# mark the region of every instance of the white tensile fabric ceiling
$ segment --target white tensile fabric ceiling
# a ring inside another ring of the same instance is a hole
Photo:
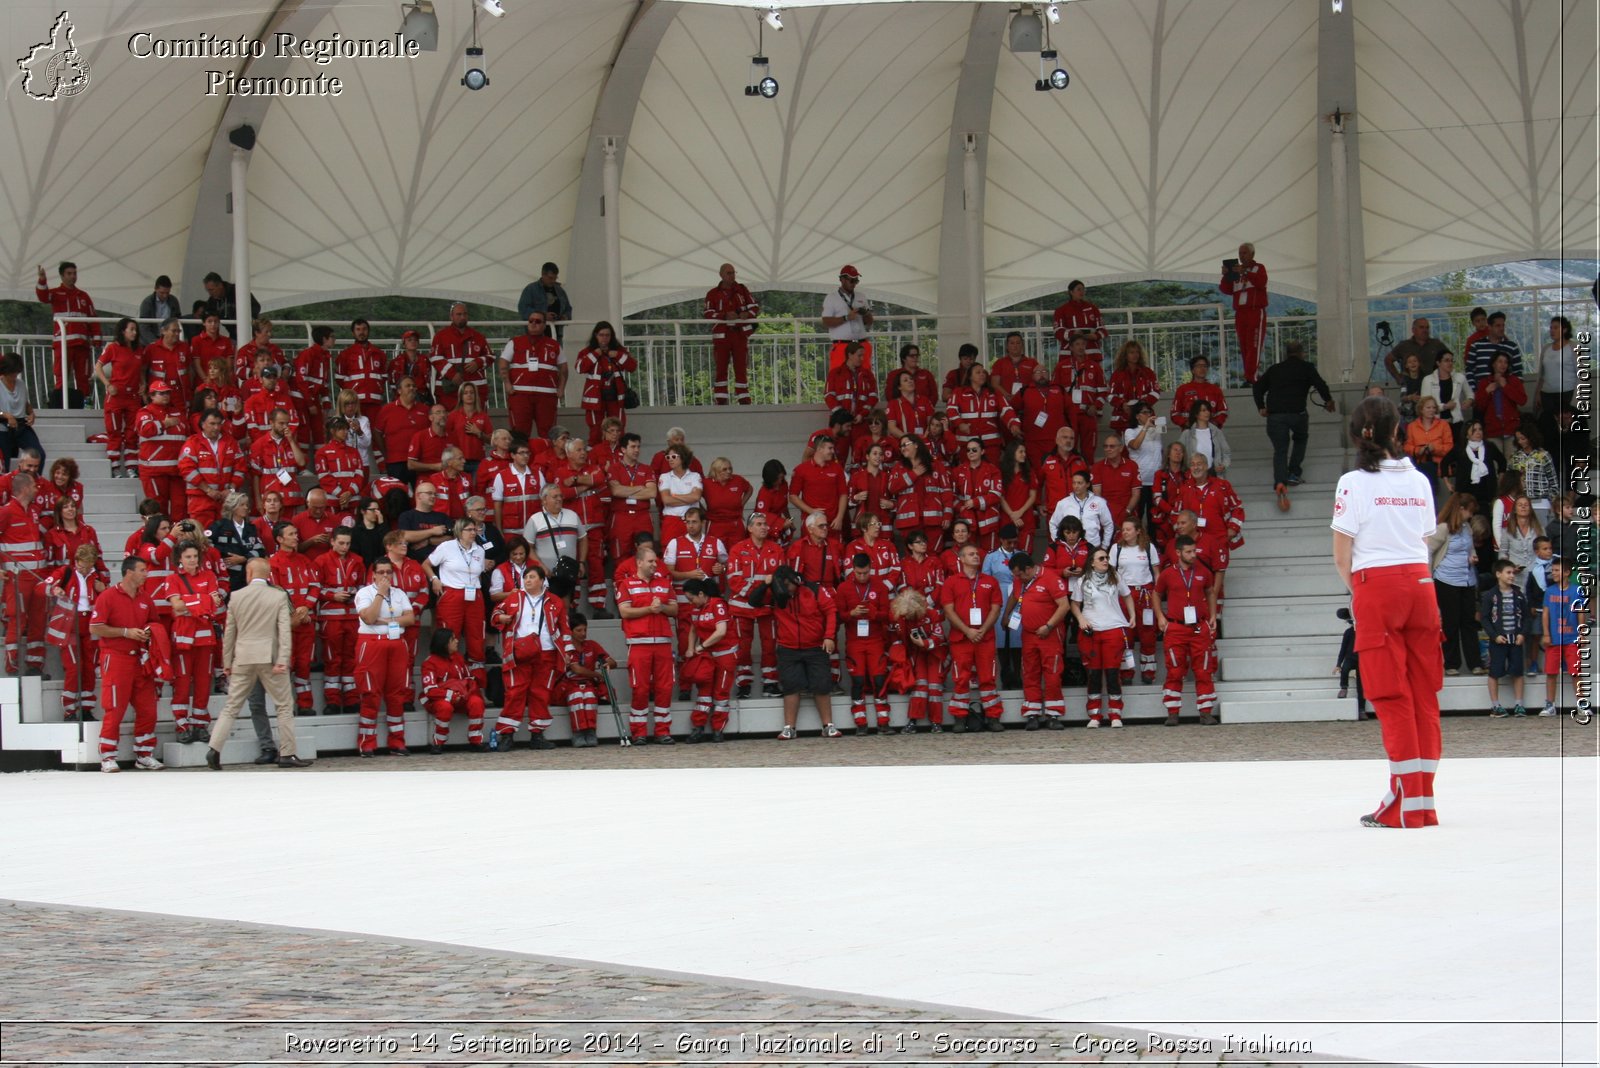
[[[739,7],[678,3],[644,76],[621,173],[622,304],[630,312],[705,291],[726,259],[753,288],[825,289],[846,261],[861,268],[870,295],[935,310],[947,175],[952,118],[977,3],[928,2],[786,7],[783,33],[765,30],[763,46],[783,89],[773,102],[744,96],[759,16]],[[1073,79],[1067,92],[1035,93],[1036,57],[1001,51],[992,89],[984,193],[984,267],[990,309],[1063,288],[1066,279],[1216,278],[1216,263],[1242,239],[1254,240],[1278,290],[1314,298],[1317,290],[1318,15],[1327,0],[1084,0],[1066,5],[1054,40]],[[476,94],[459,86],[470,0],[437,0],[441,47],[412,61],[291,61],[288,75],[337,74],[347,87],[340,98],[284,98],[267,106],[249,172],[252,287],[269,309],[332,296],[392,293],[463,296],[509,306],[546,258],[570,264],[584,153],[612,64],[649,0],[506,0],[507,17],[479,22],[492,85]],[[1595,19],[1592,0],[1353,0],[1367,285],[1373,293],[1453,266],[1543,255],[1594,254],[1596,235]],[[399,4],[304,0],[219,6],[209,0],[80,0],[71,6],[76,44],[93,69],[90,87],[71,100],[28,100],[10,63],[1,131],[0,295],[31,300],[36,264],[72,258],[102,308],[133,307],[158,273],[182,275],[206,160],[228,99],[204,94],[206,68],[244,71],[244,60],[139,60],[128,55],[128,35],[258,37],[287,9],[317,10],[316,36],[388,38],[400,24]],[[13,57],[47,35],[60,5],[14,0],[0,16]]]

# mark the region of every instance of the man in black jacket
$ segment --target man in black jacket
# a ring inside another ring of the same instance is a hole
[[[1335,407],[1327,386],[1315,367],[1306,360],[1303,345],[1291,341],[1284,348],[1285,359],[1270,368],[1258,378],[1253,387],[1254,399],[1259,412],[1267,421],[1267,433],[1274,450],[1273,468],[1275,488],[1281,512],[1289,509],[1288,487],[1302,482],[1302,468],[1307,446],[1309,419],[1306,405],[1308,393],[1315,388],[1326,411],[1333,412]]]

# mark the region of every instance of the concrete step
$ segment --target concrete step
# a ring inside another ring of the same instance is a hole
[[[1235,598],[1324,596],[1343,595],[1344,587],[1329,557],[1308,556],[1300,563],[1281,563],[1249,560],[1245,566],[1230,566],[1226,582],[1226,594],[1231,607]]]
[[[1304,635],[1325,636],[1331,633],[1341,634],[1344,624],[1333,615],[1338,608],[1348,607],[1348,597],[1341,594],[1331,596],[1315,595],[1288,600],[1271,598],[1227,598],[1224,614],[1224,633],[1228,639],[1300,636]]]
[[[222,765],[252,764],[260,753],[256,737],[247,715],[243,720],[238,720],[221,750]],[[170,768],[196,768],[205,766],[208,743],[200,742],[185,745],[170,741],[161,747],[160,760]],[[296,737],[296,755],[306,760],[315,760],[318,754],[316,731],[300,732],[297,724]]]
[[[1329,617],[1330,628],[1326,634],[1312,634],[1296,637],[1273,636],[1249,638],[1226,637],[1217,642],[1219,654],[1224,660],[1247,657],[1274,658],[1308,657],[1320,661],[1324,657],[1330,669],[1339,649],[1345,623]],[[1233,609],[1231,605],[1224,614],[1231,622]]]

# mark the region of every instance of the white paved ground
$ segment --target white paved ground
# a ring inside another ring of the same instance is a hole
[[[425,939],[996,1010],[1062,1020],[1313,1042],[1315,1053],[1412,1063],[1595,1063],[1596,777],[1592,759],[1447,759],[1437,783],[1442,827],[1420,833],[1362,830],[1355,817],[1378,800],[1385,768],[1377,761],[939,767],[340,774],[39,774],[0,776],[0,897],[204,916]]]

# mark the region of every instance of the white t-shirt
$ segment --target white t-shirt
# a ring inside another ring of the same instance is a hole
[[[553,572],[562,557],[577,558],[578,543],[583,531],[580,518],[572,509],[563,508],[555,517],[542,508],[530,517],[523,530],[523,537],[533,548],[537,561],[545,567],[547,572]]]
[[[846,319],[841,325],[828,328],[830,338],[835,341],[864,340],[868,335],[868,331],[860,318],[852,320],[847,317],[850,309],[870,311],[870,302],[863,296],[859,288],[847,299],[841,286],[837,288],[825,297],[821,313],[823,317]]]
[[[1155,475],[1160,469],[1162,457],[1162,445],[1161,430],[1152,424],[1149,428],[1142,428],[1136,425],[1126,429],[1123,435],[1124,441],[1128,446],[1128,453],[1135,461],[1138,468],[1141,484],[1152,487]],[[1134,439],[1140,435],[1142,429],[1144,433],[1144,444],[1136,450],[1131,444]]]
[[[681,476],[669,471],[657,477],[658,491],[681,495],[686,495],[697,489],[703,490],[703,481],[701,475],[693,471],[685,471]],[[680,504],[662,507],[662,515],[681,518],[695,504]]]
[[[358,633],[367,634],[388,635],[389,621],[397,621],[413,609],[408,595],[397,586],[392,586],[387,598],[380,598],[375,585],[369,584],[358,590],[352,603],[358,615]],[[382,601],[377,624],[371,624],[359,619],[359,614],[376,600]]]
[[[514,634],[516,638],[524,638],[537,633],[543,650],[551,650],[555,648],[550,628],[547,624],[544,608],[548,593],[541,594],[536,598],[529,598],[524,591],[524,596],[520,600],[519,612]]]
[[[1124,612],[1121,598],[1131,595],[1129,587],[1120,574],[1115,585],[1091,581],[1087,573],[1073,580],[1072,599],[1080,604],[1084,621],[1092,630],[1099,631],[1127,627],[1131,625]]]
[[[1540,371],[1541,377],[1539,385],[1542,392],[1557,393],[1575,390],[1577,383],[1578,369],[1574,345],[1569,341],[1559,348],[1547,343],[1541,353]]]
[[[1203,427],[1194,426],[1190,429],[1194,439],[1193,453],[1204,455],[1211,462],[1211,466],[1215,467],[1216,452],[1213,440],[1213,432],[1211,426]]]
[[[369,419],[363,415],[358,414],[353,416],[346,416],[348,424],[347,444],[356,449],[361,457],[364,474],[371,469],[371,449],[373,438]]]
[[[1110,562],[1126,585],[1130,587],[1142,587],[1153,584],[1160,562],[1159,553],[1153,544],[1142,550],[1137,545],[1127,546],[1119,542],[1112,546],[1109,552]]]
[[[1409,458],[1382,461],[1378,472],[1352,471],[1342,476],[1337,486],[1331,528],[1354,538],[1352,570],[1408,564],[1428,565],[1429,554],[1425,539],[1438,527],[1429,479],[1414,468]]]
[[[479,588],[479,579],[486,567],[484,549],[476,544],[469,548],[463,549],[459,541],[454,539],[436,546],[427,559],[446,589],[460,589],[468,591],[469,595],[474,595]]]

